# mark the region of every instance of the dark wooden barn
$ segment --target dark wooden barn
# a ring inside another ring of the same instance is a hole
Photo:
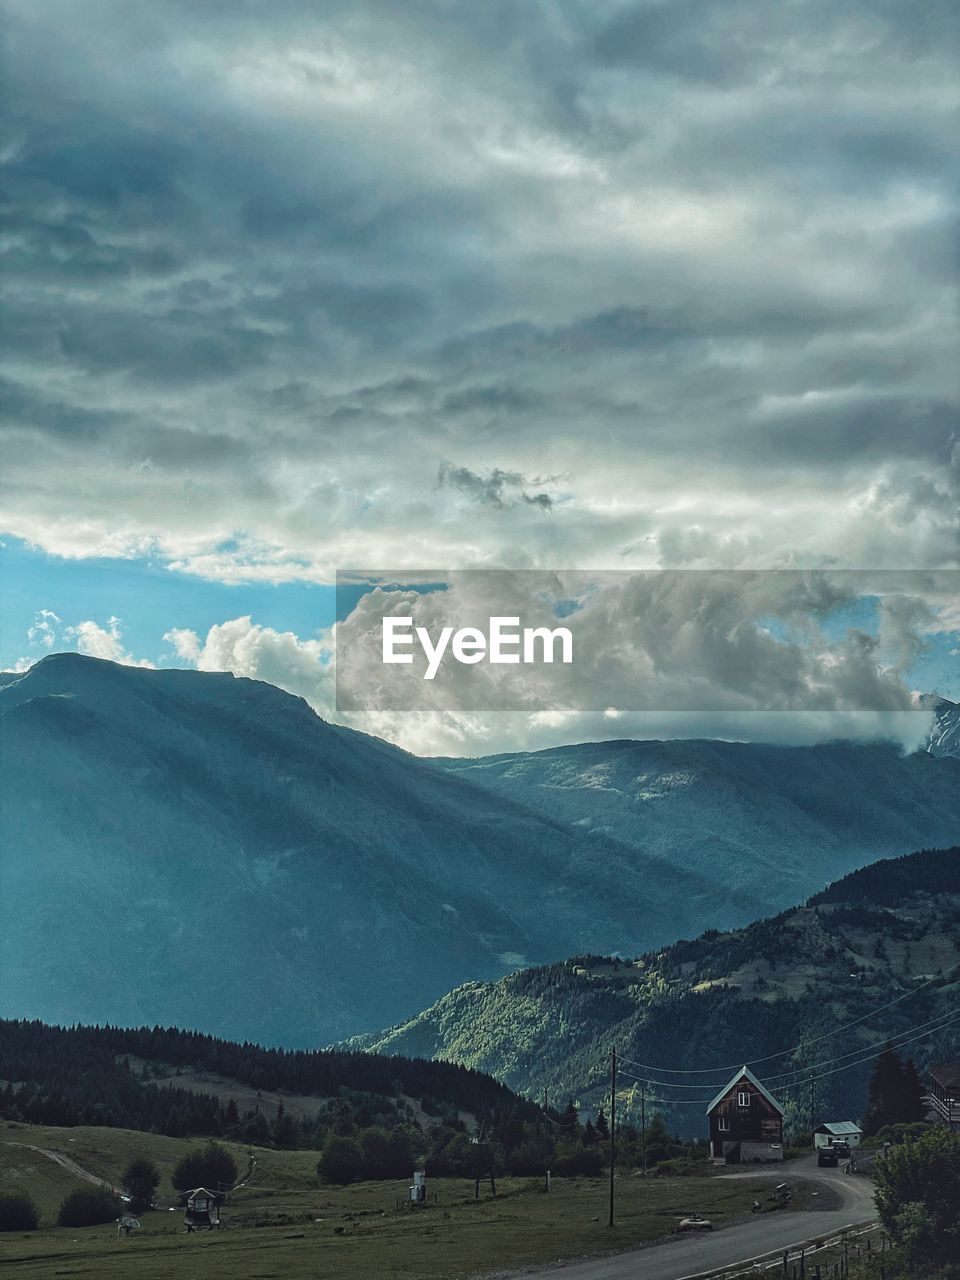
[[[711,1157],[732,1163],[781,1160],[783,1156],[783,1107],[745,1065],[717,1095],[707,1108]]]

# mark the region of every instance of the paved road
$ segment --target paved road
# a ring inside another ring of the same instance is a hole
[[[683,1237],[664,1243],[616,1255],[555,1267],[535,1273],[539,1280],[555,1277],[559,1280],[679,1280],[711,1269],[734,1264],[771,1251],[783,1249],[875,1215],[872,1180],[861,1176],[847,1176],[835,1169],[819,1169],[813,1156],[802,1158],[776,1170],[757,1170],[721,1176],[750,1178],[796,1176],[825,1185],[839,1197],[839,1207],[829,1210],[799,1211],[765,1215],[716,1232]]]

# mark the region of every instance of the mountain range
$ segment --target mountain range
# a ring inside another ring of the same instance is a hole
[[[0,1014],[59,1022],[169,1023],[271,1044],[315,1046],[401,1022],[467,980],[494,980],[511,971],[587,951],[634,954],[710,927],[726,928],[798,899],[878,855],[954,841],[960,831],[960,758],[874,744],[787,748],[720,742],[602,743],[486,760],[432,761],[416,758],[385,742],[321,720],[304,701],[264,683],[223,674],[134,668],[65,652],[0,680]]]

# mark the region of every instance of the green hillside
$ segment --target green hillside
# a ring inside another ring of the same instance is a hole
[[[238,1137],[292,1147],[320,1145],[336,1111],[348,1107],[387,1129],[467,1115],[481,1118],[496,1110],[534,1112],[499,1081],[460,1065],[395,1057],[388,1060],[362,1052],[337,1050],[289,1051],[237,1043],[174,1028],[51,1027],[37,1021],[0,1020],[0,1118],[49,1125],[96,1125],[153,1131],[172,1136]]]
[[[599,1103],[606,1085],[611,1047],[638,1066],[625,1065],[625,1076],[673,1083],[645,1086],[647,1103],[666,1112],[671,1123],[689,1136],[702,1133],[703,1102],[723,1085],[726,1068],[750,1060],[787,1104],[789,1116],[803,1127],[810,1118],[810,1075],[814,1076],[814,1113],[856,1118],[864,1110],[871,1053],[891,1036],[922,1064],[960,1052],[960,1020],[949,1022],[950,1011],[960,1012],[960,848],[919,853],[856,872],[804,905],[735,931],[712,931],[633,960],[588,956],[513,974],[495,983],[466,983],[411,1021],[358,1043],[375,1051],[435,1056],[490,1072],[520,1091],[536,1097],[546,1085],[554,1095]],[[911,1031],[939,1017],[926,1037]]]

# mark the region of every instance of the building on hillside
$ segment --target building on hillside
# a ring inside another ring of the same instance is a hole
[[[781,1160],[783,1156],[783,1127],[784,1109],[745,1065],[717,1095],[707,1108],[711,1157],[732,1163]]]
[[[935,1117],[938,1121],[960,1130],[960,1061],[933,1067],[930,1073],[930,1100]]]
[[[832,1146],[838,1143],[846,1143],[851,1149],[860,1145],[863,1135],[862,1130],[859,1125],[852,1121],[842,1121],[838,1122],[824,1122],[814,1130],[814,1145],[816,1149]]]
[[[184,1220],[188,1234],[195,1231],[220,1229],[219,1209],[220,1195],[204,1187],[199,1187],[186,1193]]]

